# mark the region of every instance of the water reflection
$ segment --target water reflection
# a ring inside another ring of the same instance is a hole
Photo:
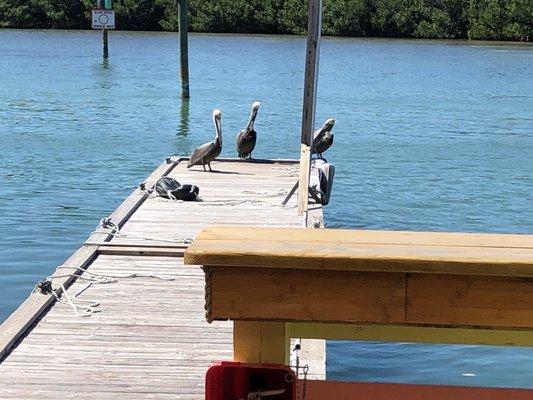
[[[189,131],[189,99],[182,99],[180,109],[180,120],[177,129],[177,135],[186,137],[188,135]]]
[[[103,60],[96,62],[92,63],[91,67],[93,74],[98,75],[103,73],[104,72],[109,72],[113,71],[113,66],[109,61],[108,59],[103,59]]]

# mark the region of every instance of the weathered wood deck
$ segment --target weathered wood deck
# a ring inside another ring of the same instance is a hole
[[[80,295],[80,299],[93,299],[100,302],[102,311],[85,318],[76,316],[70,306],[55,302],[52,296],[34,293],[0,328],[0,398],[33,399],[81,398],[104,399],[140,398],[163,399],[203,399],[204,375],[209,364],[216,360],[232,359],[232,322],[206,323],[204,313],[204,276],[199,266],[183,266],[184,240],[191,239],[203,228],[210,225],[243,225],[301,227],[306,224],[302,217],[297,215],[296,196],[285,208],[279,205],[298,177],[298,163],[293,161],[246,162],[225,160],[212,164],[217,173],[204,173],[201,168],[186,170],[184,160],[174,159],[158,167],[147,182],[149,186],[166,173],[184,183],[193,183],[200,186],[201,202],[187,203],[147,197],[137,189],[110,218],[121,227],[122,235],[114,237],[105,232],[94,233],[87,241],[64,265],[70,267],[86,267],[92,273],[119,275],[156,273],[176,280],[168,281],[149,278],[119,279],[117,283],[94,284]],[[325,374],[324,341],[309,341],[302,346],[313,349],[301,355],[311,364],[311,374],[321,377]],[[71,296],[87,284],[78,279],[67,289]],[[314,219],[322,219],[321,208],[312,213]],[[68,286],[74,278],[68,277],[59,279]]]

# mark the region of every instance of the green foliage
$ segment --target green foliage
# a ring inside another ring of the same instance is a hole
[[[529,0],[470,0],[468,8],[468,15],[470,23],[468,31],[468,37],[472,39],[505,40],[524,40],[528,35],[531,41],[533,30],[533,1]]]
[[[116,24],[120,29],[137,30],[160,30],[159,21],[163,18],[165,11],[165,5],[160,2],[152,0],[114,0],[113,5],[116,15]]]
[[[324,0],[323,31],[324,35],[435,38],[461,38],[499,40],[530,40],[533,33],[533,0]],[[305,34],[307,22],[307,0],[187,0],[190,30],[200,32],[272,33],[279,34]],[[33,28],[90,28],[90,11],[96,6],[96,0],[0,0],[0,27]],[[117,28],[128,30],[167,30],[176,31],[178,27],[178,0],[114,0]]]
[[[32,28],[43,28],[48,27],[46,23],[47,19],[45,11],[32,0],[0,0],[0,27],[4,28],[9,27]]]
[[[282,6],[279,12],[279,18],[281,33],[292,34],[305,34],[306,32],[308,19],[307,12],[307,1],[299,0],[286,0],[282,2]]]
[[[323,32],[325,35],[348,36],[366,36],[372,30],[370,22],[371,12],[373,5],[369,0],[347,0],[343,1],[333,0],[325,0],[323,8]]]

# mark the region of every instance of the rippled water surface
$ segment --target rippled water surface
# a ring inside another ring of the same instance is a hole
[[[195,35],[190,36],[191,103],[182,105],[179,96],[177,35],[161,33],[111,33],[109,64],[102,64],[99,34],[94,32],[0,31],[0,321],[8,316],[36,284],[74,251],[102,217],[108,214],[168,154],[185,154],[212,137],[211,109],[221,107],[226,138],[223,156],[234,156],[233,135],[244,125],[252,99],[262,101],[256,128],[260,136],[255,157],[298,157],[305,42],[303,38],[259,36]],[[385,40],[325,39],[322,46],[317,124],[329,117],[337,117],[335,145],[326,155],[337,168],[334,196],[325,216],[330,227],[381,229],[533,233],[533,47],[529,45]],[[533,350],[521,348],[332,342],[328,344],[328,378],[341,379],[533,387]]]

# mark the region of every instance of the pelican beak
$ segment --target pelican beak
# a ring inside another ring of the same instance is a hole
[[[257,116],[258,111],[260,104],[260,102],[256,101],[252,104],[252,109],[249,120],[247,125],[246,130],[250,130],[253,129],[254,123]]]
[[[321,128],[315,131],[314,136],[318,137],[319,136],[325,135],[328,137],[332,136],[332,135],[331,131],[336,121],[335,119],[328,119]]]
[[[325,123],[323,128],[325,131],[325,133],[326,137],[331,138],[333,135],[332,130],[336,121],[335,119],[327,119]]]
[[[221,117],[221,111],[217,109],[216,109],[214,110],[213,111],[213,121],[216,129],[216,133],[219,140],[222,145],[222,136]]]
[[[336,122],[336,120],[332,118],[327,120],[326,120],[325,124],[326,130],[331,131],[333,128]]]

